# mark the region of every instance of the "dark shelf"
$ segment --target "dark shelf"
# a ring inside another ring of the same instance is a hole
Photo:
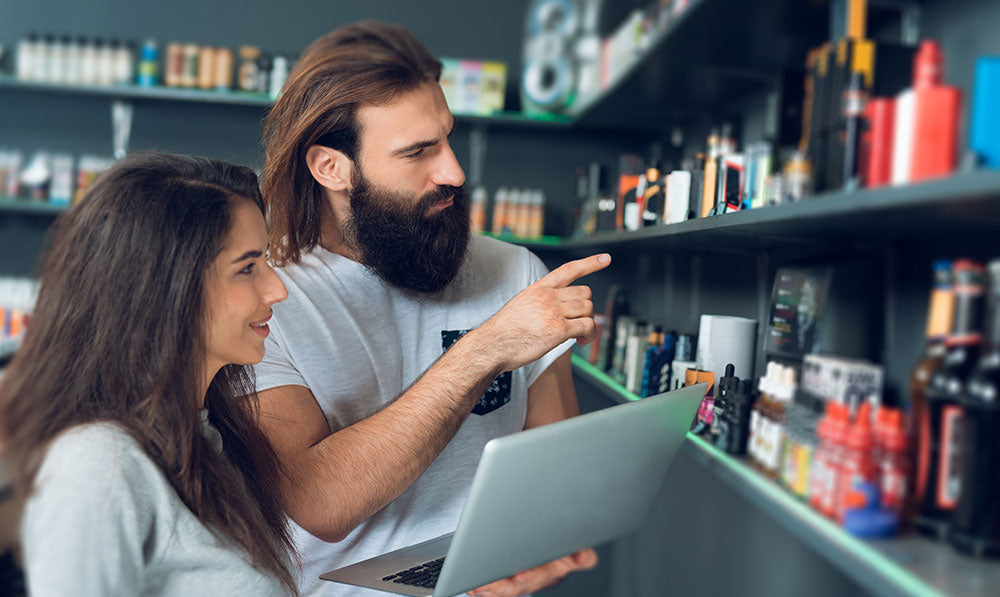
[[[496,234],[484,231],[478,234],[535,250],[542,249],[557,249],[564,240],[560,237],[554,236],[524,237],[508,234]]]
[[[506,112],[489,115],[455,114],[459,122],[509,127],[656,130],[707,115],[725,118],[724,107],[754,89],[771,82],[777,70],[785,67],[804,68],[806,51],[822,42],[826,32],[827,9],[824,2],[803,2],[799,0],[756,0],[752,2],[731,2],[727,0],[690,0],[689,6],[673,18],[671,22],[609,87],[583,103],[574,106],[567,115]],[[134,86],[84,86],[20,81],[8,75],[0,77],[0,89],[88,95],[121,99],[212,103],[265,109],[273,103],[267,94],[232,91],[210,91],[161,87],[145,88]]]
[[[789,67],[804,71],[806,51],[824,42],[827,30],[827,8],[823,2],[803,2],[799,0],[755,0],[751,2],[733,2],[717,0],[691,0],[688,8],[677,16],[651,44],[649,49],[607,90],[574,111],[577,125],[587,127],[625,126],[630,128],[663,129],[708,115],[724,119],[726,106],[773,80],[778,70]]]
[[[861,585],[876,594],[939,597],[943,595],[983,596],[995,594],[1000,584],[1000,565],[994,562],[973,559],[957,553],[948,546],[911,535],[885,540],[860,540],[813,510],[773,481],[756,472],[742,459],[728,455],[698,436],[689,433],[683,448],[694,460],[719,477],[724,483],[756,505],[767,515]],[[575,377],[583,380],[613,401],[618,403],[641,399],[584,359],[574,354],[572,360]]]
[[[56,216],[68,209],[68,206],[53,204],[45,200],[39,200],[23,198],[15,198],[0,196],[0,213],[29,214],[35,215]]]
[[[940,180],[900,187],[889,187],[849,193],[828,193],[800,202],[733,213],[648,228],[636,232],[603,233],[583,238],[565,239],[558,247],[569,250],[643,249],[671,249],[726,252],[759,249],[827,246],[837,248],[876,246],[888,243],[908,244],[950,240],[996,242],[1000,228],[1000,171],[977,171]]]
[[[249,107],[262,110],[270,107],[274,102],[268,94],[246,92],[172,88],[160,86],[147,88],[130,85],[106,86],[90,86],[21,81],[8,75],[0,75],[0,88],[15,91],[37,92],[104,97],[113,99],[149,101],[187,102]],[[471,124],[494,125],[509,127],[563,128],[572,125],[571,117],[556,114],[534,115],[507,111],[491,115],[455,114],[457,121]]]

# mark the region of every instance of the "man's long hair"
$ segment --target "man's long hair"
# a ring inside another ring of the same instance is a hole
[[[342,27],[314,41],[304,52],[285,83],[281,96],[267,116],[264,139],[266,156],[263,171],[263,196],[269,212],[271,257],[277,265],[297,262],[303,253],[318,244],[321,230],[321,207],[324,200],[322,189],[312,176],[306,163],[306,153],[312,145],[321,144],[342,152],[353,161],[357,159],[361,135],[356,116],[359,106],[387,104],[400,94],[417,88],[426,82],[439,80],[442,64],[432,56],[413,34],[400,26],[367,21]]]
[[[213,378],[205,398],[210,420],[222,435],[224,449],[221,454],[203,434],[198,412],[206,359],[206,279],[231,227],[233,204],[244,201],[263,207],[255,173],[247,168],[207,159],[151,152],[131,155],[102,175],[80,203],[58,219],[42,267],[39,293],[29,330],[0,387],[0,427],[4,458],[9,462],[16,492],[27,499],[49,443],[61,432],[81,424],[112,421],[129,433],[162,471],[185,505],[210,529],[245,549],[254,565],[276,576],[292,594],[297,591],[289,566],[292,550],[286,518],[274,490],[282,473],[276,455],[257,423],[257,405],[252,374],[247,366],[227,365]]]

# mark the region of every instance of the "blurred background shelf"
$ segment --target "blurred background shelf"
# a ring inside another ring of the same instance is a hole
[[[744,459],[733,457],[718,449],[699,436],[689,433],[683,450],[735,491],[748,499],[776,522],[866,589],[878,595],[900,595],[934,597],[945,595],[979,596],[995,594],[996,587],[1000,586],[1000,565],[988,560],[976,560],[957,553],[946,544],[938,543],[910,534],[888,540],[859,540],[816,512],[779,486],[750,467]],[[573,354],[572,361],[575,376],[598,390],[611,401],[619,403],[641,399],[577,354]]]
[[[823,43],[828,7],[824,2],[804,2],[800,0],[756,0],[752,2],[729,2],[717,0],[693,0],[651,44],[646,52],[607,89],[574,113],[579,126],[640,126],[646,129],[663,129],[711,114],[718,117],[731,102],[772,81],[776,70],[791,66],[801,69],[806,50]]]
[[[0,90],[84,96],[93,96],[119,100],[182,102],[248,107],[263,110],[273,105],[273,100],[268,94],[255,92],[206,90],[185,88],[153,87],[142,87],[131,85],[105,86],[92,86],[23,81],[8,75],[0,75]],[[530,114],[508,111],[487,115],[455,113],[456,120],[467,123],[516,127],[564,128],[572,124],[571,117],[555,114]]]
[[[24,198],[17,198],[0,196],[0,213],[21,214],[48,215],[55,216],[65,211],[69,206],[53,204],[48,201],[43,201]]]
[[[833,193],[816,196],[800,202],[685,221],[680,223],[647,228],[634,232],[598,234],[590,237],[567,239],[558,245],[563,249],[675,249],[725,252],[734,250],[826,245],[837,247],[863,246],[891,242],[902,244],[953,240],[994,239],[1000,229],[1000,171],[977,171],[940,180],[900,187],[889,187],[846,193]]]

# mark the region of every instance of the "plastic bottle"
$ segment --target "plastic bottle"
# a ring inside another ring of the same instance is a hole
[[[471,223],[473,232],[481,232],[485,229],[486,217],[486,207],[488,194],[484,186],[478,185],[472,189],[470,200],[471,198]]]
[[[135,51],[134,43],[131,41],[127,41],[120,44],[114,57],[114,67],[113,82],[117,85],[128,85],[132,80],[134,71]]]
[[[876,416],[875,438],[879,448],[874,455],[878,468],[878,483],[880,490],[882,508],[902,515],[907,502],[910,465],[908,454],[908,438],[903,413],[899,408],[879,408],[880,415]]]
[[[272,99],[277,99],[280,95],[285,82],[288,76],[289,70],[288,60],[284,56],[278,55],[273,58],[272,65],[272,69],[269,82],[270,87],[269,94]]]
[[[506,216],[508,204],[509,192],[506,187],[499,187],[494,196],[491,232],[496,235],[503,234],[503,229],[506,225]]]
[[[214,88],[219,91],[227,91],[231,90],[233,84],[234,68],[234,55],[231,49],[227,48],[218,48],[215,54],[214,77]]]
[[[137,75],[136,84],[142,87],[151,87],[157,84],[159,76],[158,67],[159,53],[156,41],[152,39],[146,39],[143,44],[140,51],[140,59],[137,71]]]
[[[200,89],[207,90],[212,89],[214,85],[215,48],[208,46],[202,46],[199,48],[197,74],[197,85]]]
[[[788,407],[792,400],[796,384],[796,373],[793,367],[781,367],[779,381],[773,396],[774,401],[770,415],[771,420],[769,446],[769,459],[766,464],[768,473],[772,478],[778,478],[782,469],[784,452],[786,415]]]
[[[817,431],[820,441],[812,462],[810,473],[810,504],[818,511],[831,518],[836,514],[839,496],[837,490],[840,484],[842,461],[843,463],[848,418],[846,406],[834,401],[827,402],[826,415],[820,420]]]
[[[98,70],[98,51],[97,40],[94,39],[84,40],[81,50],[80,57],[80,73],[78,82],[83,85],[96,85],[98,81],[97,68]]]
[[[769,416],[773,401],[772,393],[775,381],[779,372],[780,365],[772,361],[767,364],[765,375],[761,377],[758,388],[760,392],[760,397],[755,404],[751,412],[747,452],[752,465],[759,470],[764,470],[764,464],[767,458],[766,446],[769,435]]]
[[[839,484],[839,498],[836,512],[838,521],[842,522],[844,511],[848,503],[848,495],[852,492],[858,490],[863,483],[875,483],[876,475],[876,462],[872,459],[873,436],[871,421],[871,405],[867,401],[860,405],[855,421],[850,427],[846,437],[846,448],[841,466],[841,476]]]
[[[35,78],[37,58],[38,36],[34,33],[30,33],[26,36],[21,38],[18,42],[17,48],[16,75],[19,80],[29,81]]]

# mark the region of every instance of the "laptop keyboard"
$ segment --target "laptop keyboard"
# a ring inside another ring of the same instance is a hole
[[[427,562],[405,570],[400,571],[382,578],[383,581],[425,588],[433,588],[436,584],[445,558],[443,557]]]

